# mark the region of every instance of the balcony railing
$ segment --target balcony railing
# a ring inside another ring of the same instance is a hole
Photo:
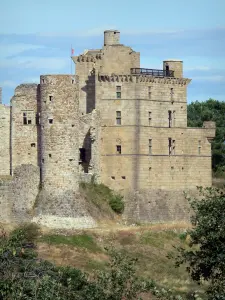
[[[149,75],[159,77],[174,77],[174,71],[170,70],[160,70],[154,69],[138,68],[131,68],[131,74],[138,75],[140,74],[145,75]]]

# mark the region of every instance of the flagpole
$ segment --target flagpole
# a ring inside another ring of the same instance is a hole
[[[71,59],[71,76],[72,74],[72,57]],[[71,58],[72,56],[72,43],[71,45]]]

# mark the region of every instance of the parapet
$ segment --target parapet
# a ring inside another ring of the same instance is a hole
[[[45,84],[56,85],[60,86],[60,84],[67,85],[76,84],[74,85],[78,84],[79,80],[78,81],[79,77],[75,75],[63,74],[58,74],[54,75],[41,75],[40,78],[40,84],[43,85]]]
[[[107,30],[105,31],[104,32],[104,46],[116,45],[120,44],[120,32],[117,30]]]
[[[216,123],[213,121],[204,121],[203,124],[203,128],[214,129],[216,128]]]
[[[166,72],[173,71],[174,71],[174,77],[177,78],[183,78],[183,62],[182,60],[170,59],[171,60],[167,60],[163,61],[163,70],[168,71]]]

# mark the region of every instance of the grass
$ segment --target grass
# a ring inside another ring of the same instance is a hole
[[[39,248],[39,256],[46,259],[51,260],[61,265],[70,265],[81,269],[91,274],[97,270],[102,270],[107,267],[108,258],[107,254],[104,250],[105,247],[113,246],[117,249],[124,252],[132,257],[138,258],[138,266],[137,275],[149,279],[153,279],[160,285],[174,290],[178,293],[183,293],[196,290],[202,292],[202,288],[192,282],[187,273],[184,266],[179,268],[175,268],[173,259],[167,259],[168,253],[175,253],[174,246],[187,246],[188,240],[185,235],[185,228],[172,228],[172,226],[165,226],[168,230],[165,229],[161,226],[156,227],[152,226],[137,226],[139,227],[104,229],[93,229],[80,233],[73,232],[72,236],[56,235],[44,235],[39,242],[43,244]]]
[[[40,242],[45,242],[52,245],[67,245],[75,247],[84,248],[92,252],[97,252],[101,250],[101,249],[94,240],[92,236],[85,234],[69,236],[60,235],[56,235],[52,234],[54,235],[45,235],[40,238]]]

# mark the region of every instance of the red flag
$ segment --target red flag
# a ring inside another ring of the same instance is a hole
[[[71,55],[75,54],[74,53],[74,49],[72,47],[71,51]]]

